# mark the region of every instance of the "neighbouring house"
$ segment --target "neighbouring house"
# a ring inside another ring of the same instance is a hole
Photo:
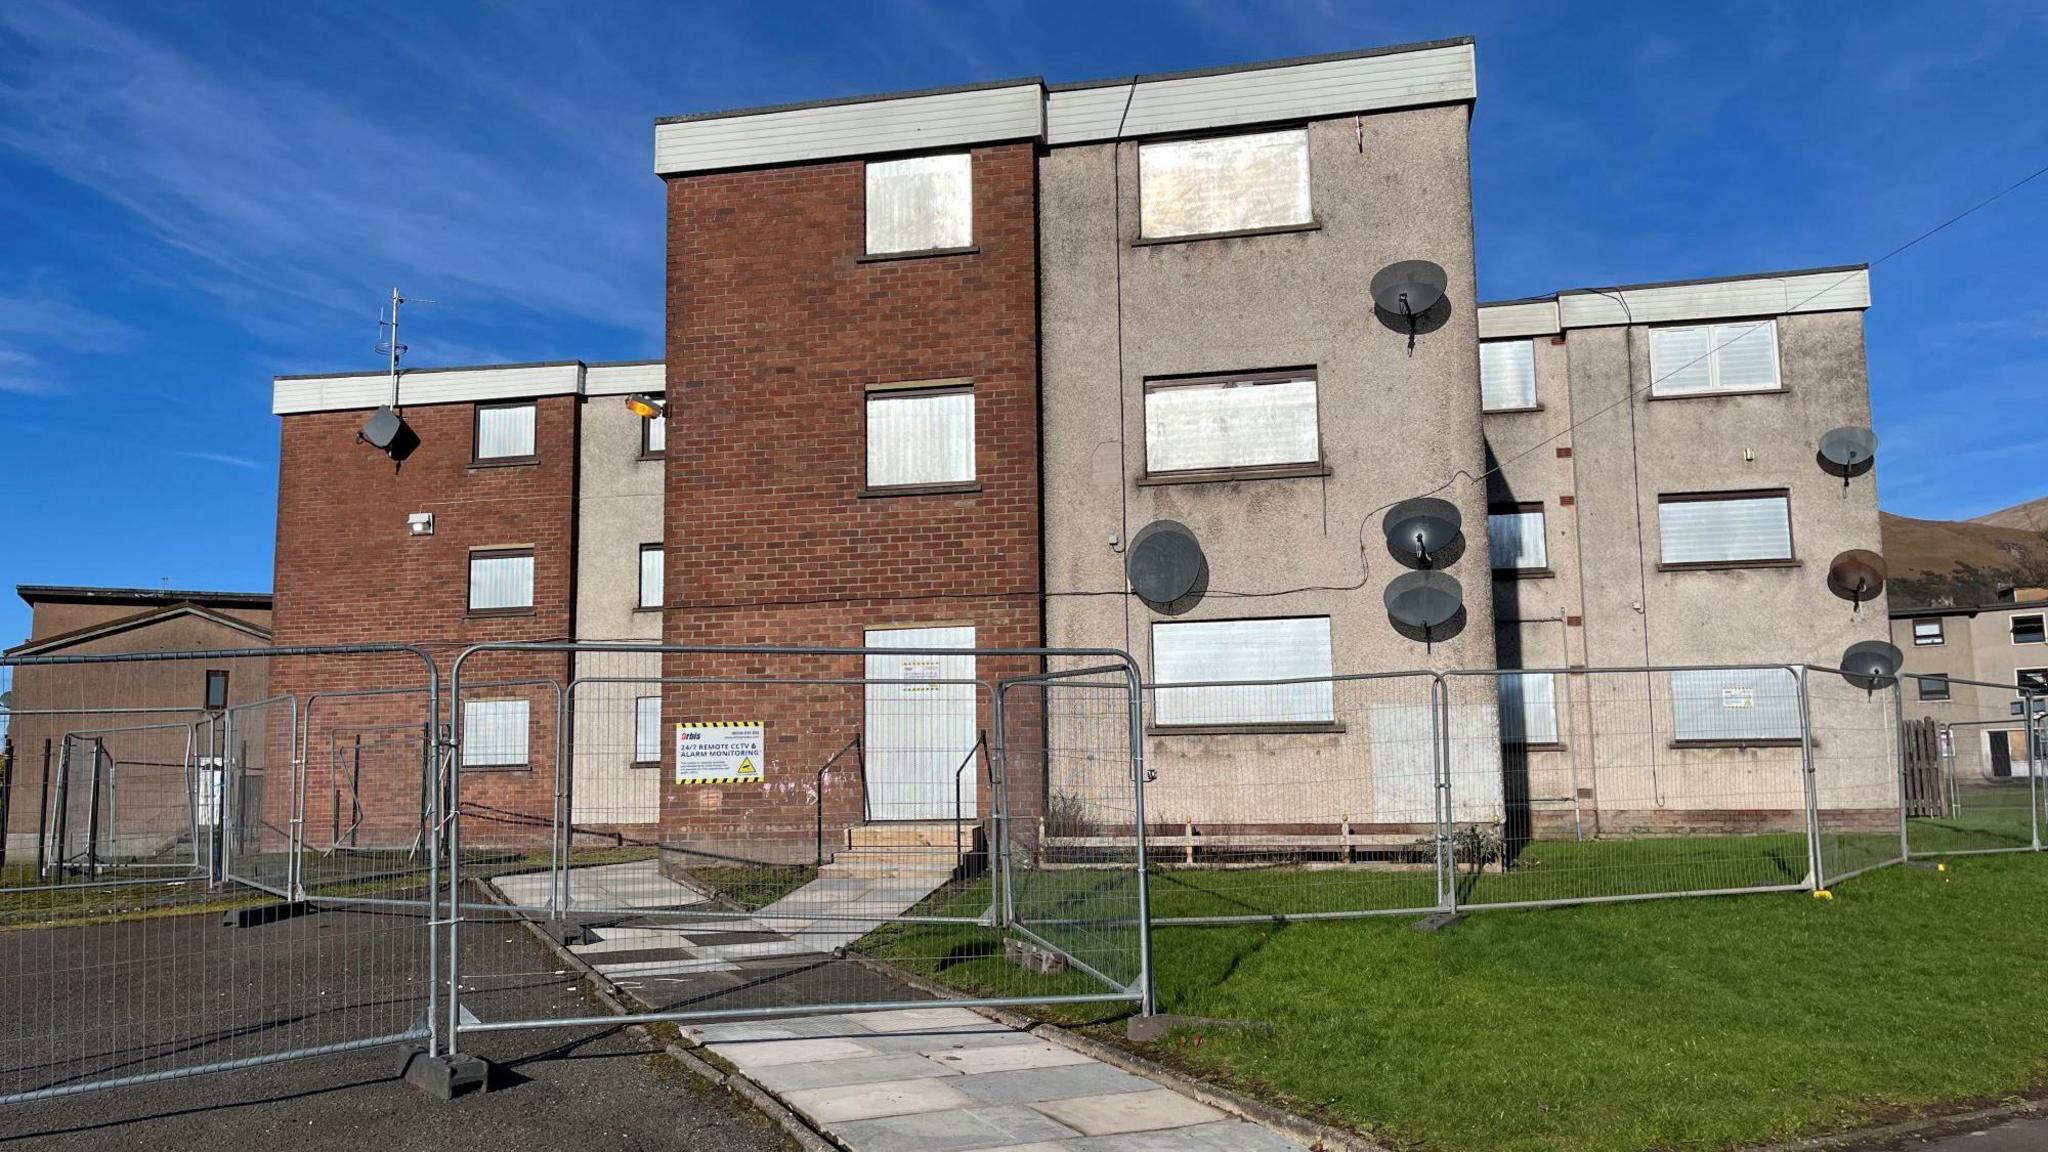
[[[159,857],[175,843],[189,843],[193,821],[190,778],[208,758],[220,756],[228,734],[221,713],[269,697],[267,659],[226,658],[26,665],[4,669],[12,678],[5,733],[13,756],[5,826],[8,863],[15,866],[37,858],[39,832],[47,850],[52,832],[69,818],[68,841],[78,852],[98,852],[105,860]],[[105,657],[139,653],[263,649],[271,643],[272,595],[258,592],[22,585],[15,590],[31,609],[30,637],[3,653],[8,657]]]
[[[1891,640],[1905,654],[1905,709],[1908,719],[1933,719],[1941,730],[1942,754],[1950,759],[1957,779],[1984,782],[2027,777],[2048,768],[2036,763],[2044,750],[2029,738],[2021,713],[2020,690],[2038,694],[2037,699],[2048,703],[2048,587],[2018,587],[1987,603],[1897,609],[1892,613]]]

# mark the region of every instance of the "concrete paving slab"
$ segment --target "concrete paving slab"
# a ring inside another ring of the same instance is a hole
[[[849,1014],[842,1018],[872,1031],[885,1033],[925,1031],[936,1028],[959,1027],[984,1028],[990,1023],[987,1019],[967,1009],[951,1007],[935,1007]]]
[[[1303,1146],[1269,1130],[1247,1122],[1230,1120],[1223,1122],[1171,1129],[1098,1136],[1065,1141],[1060,1145],[1064,1152],[1304,1152]]]
[[[961,1076],[955,1084],[959,1092],[980,1104],[1023,1104],[1122,1093],[1154,1092],[1158,1086],[1153,1082],[1107,1065],[1091,1062],[1066,1066]]]
[[[838,1060],[818,1063],[778,1065],[748,1070],[748,1076],[769,1091],[778,1093],[852,1084],[868,1084],[911,1079],[957,1077],[956,1073],[916,1054],[896,1054],[867,1058]]]
[[[1222,1120],[1226,1116],[1218,1110],[1164,1088],[1155,1088],[1150,1091],[1133,1093],[1126,1092],[1038,1102],[1030,1106],[1084,1135],[1091,1136],[1188,1127]]]
[[[843,1122],[831,1130],[855,1152],[960,1152],[1066,1139],[1078,1135],[1072,1130],[1024,1106],[998,1106]]]
[[[924,1058],[963,1074],[990,1074],[1008,1071],[1081,1065],[1095,1063],[1091,1057],[1073,1050],[1026,1037],[1027,1042],[1011,1045],[934,1052]]]
[[[711,1045],[711,1051],[743,1069],[812,1061],[828,1061],[869,1057],[883,1053],[854,1040],[841,1038],[806,1038],[755,1042],[736,1042]]]
[[[992,1029],[941,1031],[915,1033],[877,1034],[863,1038],[862,1042],[881,1052],[916,1052],[928,1055],[979,1048],[990,1048],[1039,1043],[1026,1034],[996,1026]]]
[[[792,1091],[784,1095],[784,1101],[815,1124],[826,1126],[846,1121],[973,1107],[976,1102],[952,1086],[950,1081],[957,1078],[916,1078],[898,1081],[825,1087]]]

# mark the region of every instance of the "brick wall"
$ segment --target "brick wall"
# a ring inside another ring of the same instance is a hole
[[[973,254],[864,262],[864,167],[860,160],[696,176],[669,180],[667,586],[664,638],[671,643],[861,645],[865,627],[974,623],[978,646],[1036,646],[1041,641],[1037,379],[1035,164],[1030,144],[974,149]],[[861,690],[772,688],[669,689],[664,719],[764,719],[769,724],[769,779],[750,792],[664,783],[662,817],[674,836],[757,853],[766,842],[808,850],[816,813],[811,796],[817,767],[861,728]],[[865,387],[874,383],[961,377],[975,381],[977,492],[861,498],[865,477]],[[799,674],[797,662],[769,657],[723,662],[671,656],[664,674]],[[828,837],[859,817],[857,788],[827,789]],[[800,673],[858,676],[858,660],[812,660]],[[976,674],[984,679],[1026,671],[1032,662],[983,660]],[[991,724],[984,695],[978,723]]]
[[[274,638],[279,646],[380,643],[416,643],[434,652],[445,684],[454,658],[466,645],[494,641],[567,639],[571,635],[577,404],[567,396],[538,400],[535,463],[509,466],[472,465],[473,405],[410,406],[404,413],[422,443],[401,465],[354,439],[367,411],[288,415],[282,421]],[[530,767],[524,770],[465,773],[463,802],[476,818],[464,822],[466,845],[542,839],[552,806],[556,717],[553,687],[465,691],[465,698],[517,696],[531,700]],[[279,657],[272,671],[272,687],[305,700],[315,691],[421,686],[425,670],[416,659],[383,656]],[[473,617],[467,613],[468,556],[471,548],[531,544],[535,554],[534,609],[530,615]],[[425,720],[423,697],[333,698],[318,703],[309,719],[309,761],[325,769],[325,748],[332,731]],[[365,788],[366,820],[393,835],[417,817],[418,795],[402,759],[379,771],[394,781]],[[464,665],[464,683],[541,677],[566,682],[567,659],[553,654],[478,658]],[[407,515],[420,510],[435,513],[435,534],[418,538],[407,535]],[[309,773],[308,814],[329,803],[326,784]]]

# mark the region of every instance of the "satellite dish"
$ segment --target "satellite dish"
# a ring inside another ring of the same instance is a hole
[[[1149,524],[1136,533],[1126,551],[1127,578],[1133,591],[1149,604],[1162,605],[1174,603],[1194,590],[1206,569],[1206,558],[1191,530],[1176,521],[1162,520]]]
[[[1397,624],[1422,630],[1427,645],[1433,630],[1451,621],[1462,610],[1462,588],[1455,578],[1441,571],[1426,570],[1406,572],[1392,580],[1383,594],[1389,617]]]
[[[1846,489],[1850,478],[1868,471],[1872,464],[1877,446],[1877,438],[1872,430],[1856,425],[1833,428],[1820,438],[1818,456],[1823,468],[1831,474],[1841,476]]]
[[[1876,596],[1883,590],[1886,580],[1886,567],[1883,558],[1875,552],[1861,549],[1852,549],[1839,554],[1830,564],[1827,575],[1828,588],[1837,596],[1849,600],[1859,608],[1861,603]]]
[[[1841,674],[1848,683],[1869,692],[1881,687],[1890,687],[1896,680],[1895,675],[1903,661],[1903,655],[1899,648],[1885,641],[1863,641],[1852,644],[1845,650],[1841,659]]]
[[[1432,565],[1432,555],[1442,552],[1458,540],[1461,532],[1461,517],[1456,506],[1441,498],[1419,497],[1402,501],[1389,510],[1382,523],[1390,551],[1398,558],[1411,558],[1425,567]]]
[[[1385,316],[1405,319],[1408,327],[1408,346],[1411,354],[1422,317],[1443,299],[1448,281],[1447,274],[1441,266],[1427,260],[1406,260],[1391,264],[1381,269],[1372,279],[1369,289],[1376,308]]]
[[[401,416],[390,405],[378,408],[359,430],[358,439],[388,454],[397,460],[403,460],[419,443],[418,438]]]

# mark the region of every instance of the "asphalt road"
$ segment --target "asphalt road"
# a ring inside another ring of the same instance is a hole
[[[0,1149],[213,1148],[353,1152],[574,1147],[769,1152],[794,1146],[751,1107],[638,1047],[622,1030],[605,1027],[482,1034],[464,1046],[498,1063],[502,1077],[489,1093],[438,1102],[401,1081],[392,1049],[347,1053],[0,1108]],[[265,1043],[343,1039],[412,1016],[419,990],[397,980],[411,969],[409,947],[393,943],[394,924],[352,922],[346,914],[325,913],[285,924],[238,930],[219,929],[217,917],[184,917],[137,926],[0,933],[0,973],[63,973],[62,980],[30,981],[38,995],[0,1003],[0,1037],[11,1037],[0,1072],[11,1089],[263,1051]],[[465,933],[465,964],[493,977],[464,1000],[482,1019],[599,1015],[538,942],[514,928]]]
[[[1869,1146],[1860,1152],[2040,1152],[2048,1147],[2048,1116],[2033,1115],[1995,1124],[1987,1123],[1946,1126],[1939,1130]]]

